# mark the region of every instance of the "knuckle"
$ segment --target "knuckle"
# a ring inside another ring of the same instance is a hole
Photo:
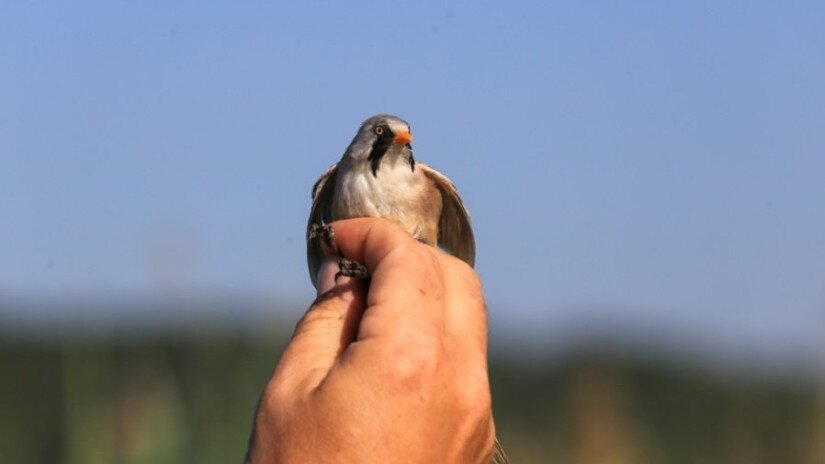
[[[465,274],[465,281],[467,284],[470,291],[474,294],[478,295],[482,300],[483,291],[482,284],[480,278],[476,272],[467,266],[467,271]]]
[[[472,291],[479,292],[479,294],[482,290],[482,284],[479,276],[477,272],[469,265],[463,261],[458,260],[458,273],[462,279]]]
[[[481,279],[475,269],[461,259],[451,256],[447,256],[448,268],[453,277],[463,284],[464,288],[471,292],[481,294],[483,291]]]
[[[435,378],[442,360],[441,351],[436,341],[426,335],[413,333],[412,331],[406,331],[397,335],[390,352],[391,359],[390,368],[390,374],[395,380],[410,384],[419,385]]]

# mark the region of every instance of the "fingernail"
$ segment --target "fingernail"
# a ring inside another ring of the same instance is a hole
[[[317,283],[317,296],[323,294],[334,288],[336,286],[335,277],[339,269],[336,261],[330,258],[326,258],[319,269],[316,281]]]

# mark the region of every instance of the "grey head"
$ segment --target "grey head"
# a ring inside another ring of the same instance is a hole
[[[386,114],[380,114],[371,117],[363,122],[343,156],[341,161],[350,162],[358,162],[369,161],[372,174],[376,177],[382,161],[388,159],[393,161],[402,159],[408,162],[413,171],[415,167],[415,162],[412,153],[410,127],[408,123],[397,116]]]

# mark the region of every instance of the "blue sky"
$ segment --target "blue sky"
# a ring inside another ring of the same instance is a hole
[[[14,1],[0,14],[0,294],[31,296],[162,294],[169,291],[245,293],[310,299],[312,291],[305,269],[303,237],[312,182],[341,155],[361,120],[377,112],[394,112],[412,123],[417,157],[448,174],[458,185],[473,216],[478,242],[478,269],[484,281],[494,321],[509,329],[531,327],[535,334],[585,318],[637,321],[751,349],[809,351],[815,348],[825,317],[825,29],[825,7],[816,1],[782,5],[763,2],[403,2],[327,2],[281,5],[257,2],[74,2],[69,5]]]

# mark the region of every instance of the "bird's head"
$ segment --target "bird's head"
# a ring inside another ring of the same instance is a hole
[[[368,160],[371,164],[374,175],[385,155],[396,156],[402,156],[409,159],[413,163],[411,143],[413,139],[408,122],[396,116],[385,114],[381,114],[372,117],[363,122],[353,140],[345,153],[344,158],[360,161]]]

